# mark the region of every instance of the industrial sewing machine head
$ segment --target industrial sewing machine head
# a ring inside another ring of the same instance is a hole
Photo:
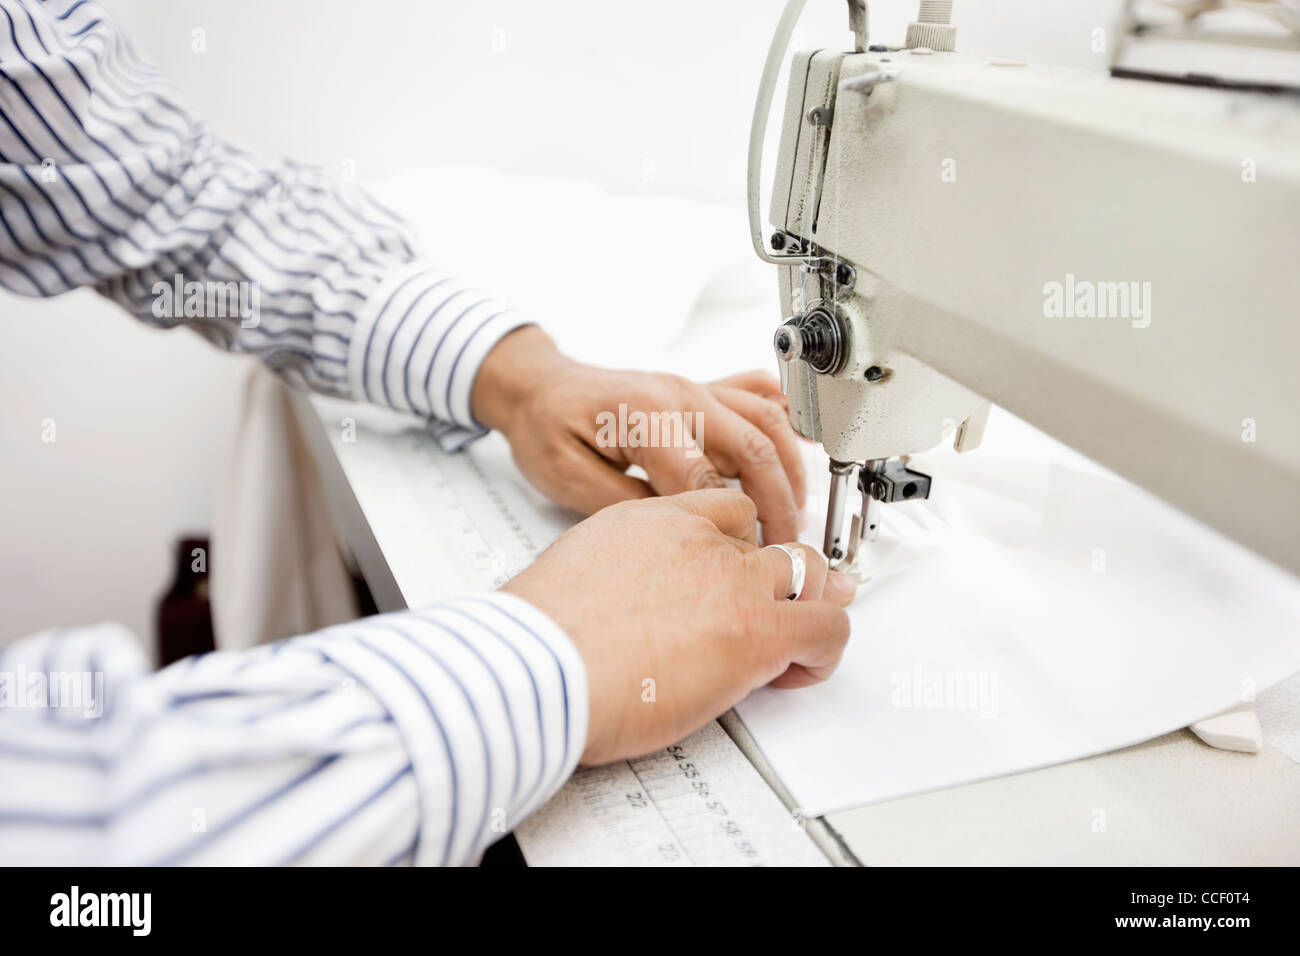
[[[831,483],[823,552],[836,566],[852,566],[862,543],[876,539],[881,503],[928,498],[930,477],[907,467],[900,456],[928,449],[955,431],[959,450],[973,448],[980,440],[988,402],[895,346],[895,324],[902,314],[889,289],[854,263],[871,261],[854,253],[868,233],[852,222],[819,220],[829,182],[833,193],[848,161],[849,175],[861,174],[861,162],[829,149],[837,108],[862,106],[876,86],[898,79],[887,55],[853,65],[852,75],[843,75],[847,60],[865,59],[835,52],[796,53],[791,68],[787,110],[773,194],[772,220],[780,224],[768,237],[771,252],[764,257],[780,264],[780,298],[790,318],[775,331],[774,344],[793,425],[799,433],[821,442],[830,458]],[[952,50],[952,27],[946,24],[952,3],[939,3],[921,15],[933,22],[909,30],[909,39]],[[861,46],[865,46],[866,10],[861,2],[849,4],[852,26]],[[861,498],[856,515],[849,501]]]
[[[954,54],[949,2],[925,1],[903,48],[868,47],[865,2],[848,2],[856,50],[794,53],[767,230],[759,213],[761,158],[771,97],[802,2],[791,0],[773,39],[755,109],[749,155],[749,215],[756,253],[778,267],[782,317],[773,341],[794,428],[825,446],[832,480],[823,550],[834,566],[847,567],[876,532],[883,504],[928,497],[931,480],[901,458],[952,438],[959,452],[979,445],[992,401],[1287,566],[1300,571],[1300,536],[1278,526],[1273,508],[1300,514],[1300,428],[1274,434],[1265,455],[1242,430],[1264,416],[1290,420],[1300,403],[1300,378],[1289,368],[1300,349],[1294,303],[1300,300],[1296,222],[1300,221],[1300,115],[1294,97],[1180,86]],[[1243,171],[1268,162],[1271,174],[1243,193]],[[1232,491],[1210,476],[1232,474]]]

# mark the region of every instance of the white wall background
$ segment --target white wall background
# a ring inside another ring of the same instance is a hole
[[[513,171],[588,179],[617,192],[651,192],[742,204],[746,138],[757,78],[783,0],[657,0],[653,3],[614,3],[609,0],[454,2],[357,0],[113,0],[108,4],[140,50],[177,83],[190,105],[224,135],[268,157],[287,155],[372,180],[428,163],[478,163]],[[232,441],[242,360],[217,353],[191,333],[146,330],[84,291],[43,303],[0,294],[0,643],[45,626],[115,619],[149,638],[154,604],[170,578],[172,541],[184,532],[209,528],[215,488]],[[956,0],[959,50],[1085,67],[1101,67],[1105,58],[1091,50],[1093,29],[1112,26],[1121,0]],[[801,26],[800,47],[843,46],[848,38],[843,2],[813,0]],[[916,0],[875,0],[870,4],[873,41],[900,42]],[[55,442],[40,440],[45,419],[55,420]],[[485,195],[485,212],[509,220]],[[739,217],[736,244],[748,243]],[[205,50],[194,49],[200,29]]]

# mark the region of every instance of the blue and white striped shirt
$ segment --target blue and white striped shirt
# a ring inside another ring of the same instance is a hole
[[[586,742],[587,680],[578,652],[560,629],[536,608],[506,594],[490,594],[420,611],[385,615],[248,652],[208,654],[149,675],[136,642],[113,625],[26,639],[0,655],[0,862],[253,863],[463,863],[534,810],[568,778]],[[184,108],[166,81],[137,55],[96,0],[0,0],[0,285],[19,294],[49,296],[88,284],[152,326],[186,325],[226,349],[255,354],[293,384],[395,407],[429,419],[444,442],[461,442],[482,431],[469,408],[473,379],[489,350],[526,319],[421,260],[406,225],[363,193],[292,162],[273,167],[216,137]]]
[[[525,819],[566,781],[586,744],[588,691],[581,659],[566,635],[533,605],[501,592],[415,611],[382,615],[253,650],[197,655],[150,674],[134,637],[116,625],[36,635],[0,653],[0,864],[292,864],[456,864],[474,861],[486,846]]]
[[[473,432],[481,430],[471,415],[470,398],[474,377],[488,350],[527,319],[421,260],[406,225],[364,193],[293,162],[271,166],[217,137],[187,111],[157,72],[141,61],[95,0],[0,1],[0,285],[21,294],[47,296],[89,284],[150,325],[187,325],[224,348],[257,355],[292,382],[405,410]],[[212,292],[239,282],[256,291],[256,316],[186,315],[170,294],[178,278]]]

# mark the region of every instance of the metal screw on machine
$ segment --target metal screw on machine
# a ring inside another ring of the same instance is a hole
[[[806,117],[807,121],[812,125],[816,126],[831,127],[833,123],[833,109],[829,107],[817,107],[810,110]]]
[[[809,252],[811,248],[811,243],[803,238],[787,232],[778,230],[772,233],[769,240],[770,245],[773,250],[779,252],[786,250],[792,255],[799,256]]]

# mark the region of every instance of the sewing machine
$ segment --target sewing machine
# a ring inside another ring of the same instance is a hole
[[[1231,86],[1224,77],[1181,77],[1185,86],[952,53],[951,3],[924,2],[905,49],[868,48],[865,3],[848,3],[856,50],[801,52],[793,56],[770,211],[773,230],[763,230],[758,209],[762,150],[771,95],[802,1],[789,3],[770,50],[750,136],[750,229],[758,256],[779,267],[782,316],[774,344],[795,430],[825,446],[833,482],[823,546],[832,563],[847,567],[876,534],[883,504],[927,495],[931,480],[900,458],[952,438],[958,452],[976,448],[992,401],[1285,567],[1300,573],[1300,431],[1293,419],[1300,402],[1300,324],[1300,115],[1293,93],[1211,89],[1195,83]],[[863,503],[847,522],[855,494]]]
[[[1296,224],[1300,222],[1300,120],[1294,103],[1272,95],[1173,86],[938,52],[868,50],[864,7],[853,3],[857,52],[795,53],[771,207],[772,229],[760,228],[759,185],[768,107],[801,3],[790,4],[769,53],[751,141],[750,219],[759,254],[779,267],[781,319],[773,335],[796,429],[825,446],[838,490],[827,524],[826,550],[838,564],[869,542],[873,520],[894,501],[925,495],[929,479],[900,458],[952,438],[960,451],[978,445],[989,402],[997,403],[1292,569],[1300,571],[1300,544],[1294,534],[1300,454],[1300,385],[1291,366],[1300,338],[1292,320],[1300,294]],[[799,820],[826,859],[839,863],[1280,864],[1300,859],[1300,830],[1278,824],[1300,814],[1300,766],[1272,744],[1251,757],[1206,747],[1181,730],[1117,752]],[[417,607],[469,590],[497,586],[568,525],[524,499],[504,441],[492,435],[459,455],[442,455],[420,432],[400,431],[379,410],[297,397],[346,542],[382,610]],[[685,847],[643,800],[653,784],[674,802],[673,777],[629,762],[574,781],[518,836],[530,863],[662,861],[661,850]],[[787,835],[794,801],[734,712],[719,720],[746,760],[713,741],[683,743],[750,836],[759,832],[763,800]],[[1265,693],[1278,730],[1294,737],[1294,685]],[[952,39],[948,24],[919,22],[909,35],[934,50]],[[348,442],[337,427],[346,415],[359,423],[362,440]],[[623,818],[648,814],[656,824],[624,829]]]

